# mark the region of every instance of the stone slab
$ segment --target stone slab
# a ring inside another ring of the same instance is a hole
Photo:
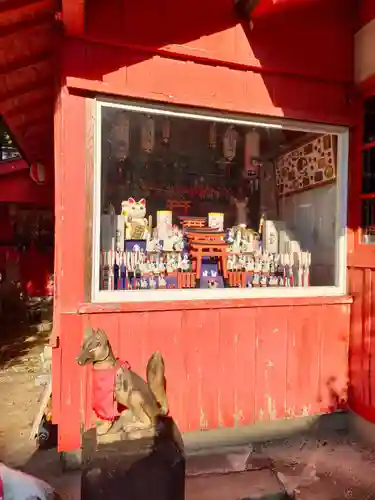
[[[283,488],[272,471],[266,469],[255,471],[249,471],[227,474],[211,475],[187,478],[186,482],[185,499],[188,500],[283,500],[288,498]]]
[[[272,462],[268,457],[260,453],[256,453],[249,447],[238,448],[230,449],[216,453],[210,453],[188,454],[186,462],[186,476],[194,476],[210,474],[223,474],[231,472],[242,472],[248,470],[259,470],[272,467]]]

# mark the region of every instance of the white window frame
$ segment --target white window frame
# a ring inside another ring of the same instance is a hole
[[[91,301],[95,303],[110,302],[114,303],[125,302],[146,302],[200,300],[231,300],[249,298],[275,298],[298,297],[339,296],[347,294],[347,272],[346,268],[347,250],[347,196],[349,131],[347,127],[290,120],[282,118],[276,118],[256,116],[249,116],[219,112],[212,110],[191,109],[165,104],[144,104],[132,101],[121,102],[98,99],[96,105],[95,151],[93,185],[93,211],[92,286]],[[336,134],[338,138],[337,151],[337,169],[336,184],[337,188],[336,203],[336,238],[335,281],[338,286],[327,286],[286,288],[282,287],[278,288],[238,288],[151,290],[100,290],[100,227],[101,173],[101,139],[102,107],[108,107],[149,114],[169,116],[254,127],[260,127],[308,132],[322,134]]]

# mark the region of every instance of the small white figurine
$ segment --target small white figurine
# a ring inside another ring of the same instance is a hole
[[[179,267],[181,271],[185,272],[189,271],[190,265],[189,256],[186,252],[183,256],[182,260],[180,260],[178,267]]]
[[[241,271],[245,270],[246,264],[246,260],[244,256],[242,255],[240,255],[238,259],[238,269]]]
[[[166,269],[168,274],[174,273],[176,271],[177,267],[176,259],[174,255],[169,255],[167,260]]]
[[[158,265],[158,272],[160,273],[164,273],[166,270],[166,266],[163,259],[164,258],[160,258]]]
[[[166,281],[163,274],[159,278],[159,288],[166,288]]]
[[[234,271],[235,268],[236,258],[234,255],[229,255],[227,259],[227,267],[228,271]]]
[[[149,281],[149,285],[150,289],[155,289],[157,288],[157,284],[156,279],[154,275],[151,275]]]
[[[255,265],[254,258],[255,257],[251,256],[247,259],[245,266],[245,270],[248,272],[254,272],[254,267]]]
[[[156,248],[156,239],[155,239],[149,234],[148,234],[146,242],[146,248],[147,252],[154,252]]]
[[[211,280],[211,278],[208,282],[208,288],[209,288],[213,289],[218,287],[218,284],[216,280]]]
[[[235,229],[231,228],[228,230],[227,237],[227,242],[229,245],[233,245],[234,241],[234,230]]]

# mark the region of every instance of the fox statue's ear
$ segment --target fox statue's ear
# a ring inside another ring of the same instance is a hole
[[[99,341],[104,342],[108,340],[106,335],[103,329],[99,328],[98,328],[95,333],[95,336]]]
[[[90,338],[95,335],[95,330],[92,328],[85,328],[84,333],[84,341],[88,340]]]

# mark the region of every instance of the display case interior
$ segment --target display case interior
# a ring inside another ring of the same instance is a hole
[[[317,134],[274,127],[238,125],[221,120],[217,122],[198,117],[188,118],[166,113],[149,113],[103,105],[101,113],[100,189],[100,255],[99,290],[132,290],[239,287],[299,287],[336,285],[336,254],[337,136],[330,134]]]

